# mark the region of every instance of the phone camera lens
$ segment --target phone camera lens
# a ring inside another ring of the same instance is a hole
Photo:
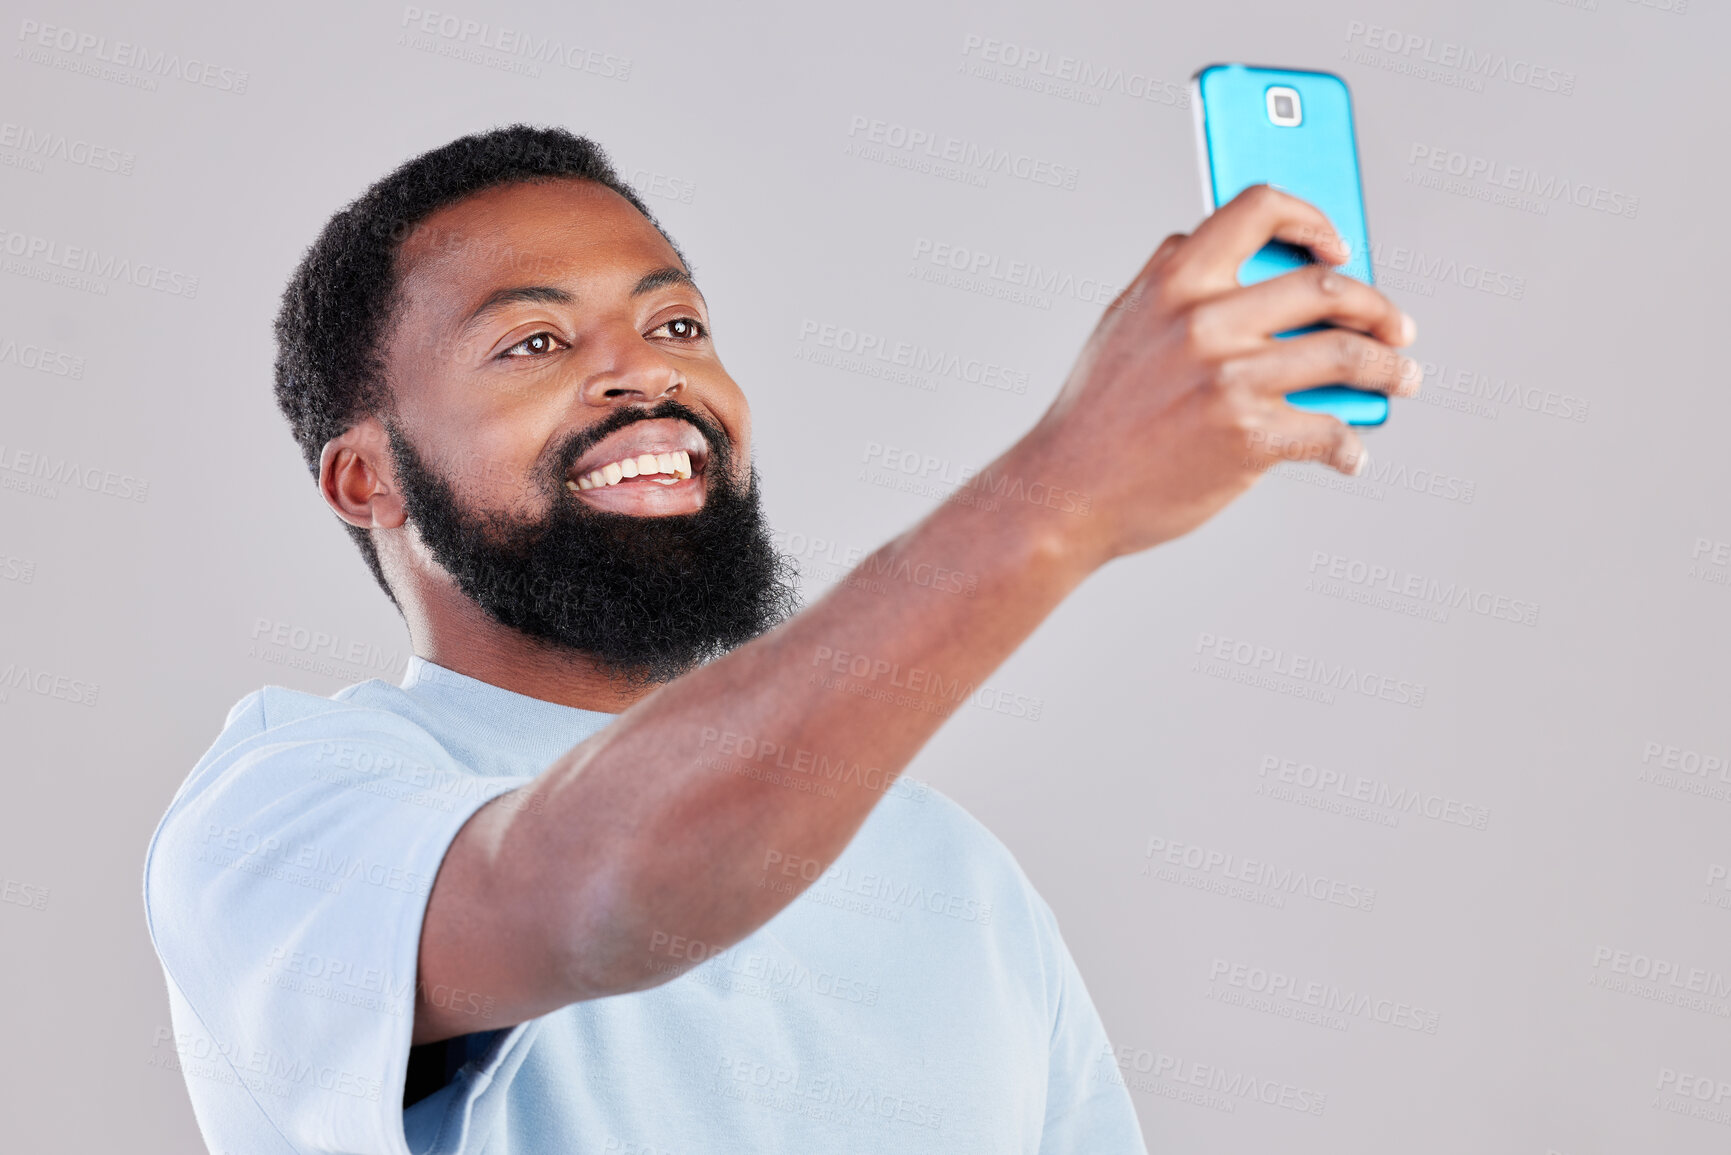
[[[1295,89],[1283,86],[1275,86],[1267,90],[1267,110],[1270,121],[1280,127],[1295,127],[1302,122],[1302,113],[1299,95]]]

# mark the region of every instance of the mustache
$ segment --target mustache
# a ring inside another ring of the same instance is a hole
[[[729,477],[734,445],[724,429],[709,417],[676,400],[669,399],[650,406],[618,409],[593,425],[572,434],[550,457],[551,468],[547,483],[552,489],[560,486],[577,460],[608,436],[639,421],[667,418],[684,420],[699,430],[710,447],[710,462],[705,472],[718,472],[721,477]]]

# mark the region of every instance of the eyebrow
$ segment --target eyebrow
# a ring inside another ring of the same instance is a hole
[[[482,301],[463,321],[460,331],[466,332],[487,315],[506,306],[521,303],[572,304],[576,298],[570,292],[557,286],[541,285],[525,285],[505,288],[495,291]],[[634,298],[674,285],[683,285],[702,295],[690,273],[682,268],[668,266],[646,273],[634,286],[630,295]]]
[[[682,285],[703,296],[690,273],[684,269],[672,265],[652,271],[641,278],[632,291],[631,297],[641,296],[672,285]]]
[[[463,320],[459,332],[466,333],[487,315],[508,305],[520,303],[539,303],[570,304],[575,299],[570,292],[554,286],[531,285],[505,288],[495,291],[484,300]]]

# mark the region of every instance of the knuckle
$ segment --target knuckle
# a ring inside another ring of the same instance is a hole
[[[1340,369],[1357,372],[1368,360],[1357,336],[1346,330],[1338,330],[1330,337],[1335,366]]]
[[[1279,202],[1280,194],[1270,184],[1257,184],[1247,189],[1245,195],[1250,206],[1258,208],[1263,208],[1271,206]]]
[[[1195,349],[1205,350],[1214,349],[1219,341],[1221,322],[1218,310],[1206,304],[1196,304],[1184,309],[1181,319],[1182,334],[1186,344]]]
[[[1241,395],[1223,379],[1221,365],[1211,364],[1204,367],[1198,376],[1195,392],[1209,425],[1229,427],[1236,421],[1235,415],[1242,407]]]
[[[1211,364],[1208,376],[1209,383],[1228,401],[1236,403],[1237,399],[1244,393],[1248,371],[1243,358],[1226,358]]]
[[[1311,278],[1317,291],[1326,296],[1339,296],[1349,291],[1351,280],[1326,265],[1317,264],[1312,266]]]

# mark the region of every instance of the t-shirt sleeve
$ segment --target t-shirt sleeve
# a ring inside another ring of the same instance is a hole
[[[1051,1038],[1046,1109],[1040,1148],[1041,1155],[1146,1155],[1146,1148],[1127,1087],[1118,1074],[1105,1028],[1049,907],[1036,896],[1042,928],[1050,982],[1056,987],[1056,1015]]]
[[[179,793],[152,842],[145,870],[146,909],[152,936],[169,981],[177,1054],[207,1140],[242,1115],[268,1120],[271,1147],[298,1152],[406,1153],[402,1099],[414,1014],[420,927],[434,877],[455,834],[481,804],[529,780],[521,777],[481,777],[456,764],[424,731],[382,710],[337,709],[273,725],[256,696],[237,707],[223,736]],[[445,1005],[484,1011],[485,994],[446,990]]]

